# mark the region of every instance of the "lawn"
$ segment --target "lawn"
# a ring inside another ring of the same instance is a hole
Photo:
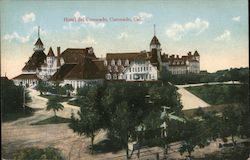
[[[71,122],[70,121],[70,119],[56,116],[52,116],[54,117],[51,117],[47,119],[31,124],[34,125],[39,125],[52,124],[67,123]]]
[[[247,88],[245,88],[240,84],[225,84],[221,85],[207,85],[191,87],[187,87],[186,89],[198,97],[210,104],[215,105],[226,104],[235,103],[239,103],[243,97],[247,96]]]
[[[71,97],[59,96],[59,102],[66,102],[70,99],[73,97]],[[53,95],[38,95],[44,98],[50,99],[51,98],[55,96]]]

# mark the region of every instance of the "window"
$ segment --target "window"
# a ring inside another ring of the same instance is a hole
[[[129,72],[131,72],[131,68],[129,68]]]
[[[132,80],[132,75],[130,73],[130,80]]]
[[[115,64],[115,60],[113,58],[111,61],[111,65],[114,66]]]
[[[115,74],[113,74],[113,79],[117,79],[117,75]]]
[[[111,66],[108,66],[108,69],[111,73]]]
[[[149,79],[151,79],[151,74],[149,74]]]
[[[144,67],[144,72],[146,68],[147,67]]]
[[[117,62],[117,65],[121,65],[121,61],[120,58]]]
[[[133,71],[134,73],[134,69],[133,67]]]
[[[138,66],[138,72],[140,72],[140,68]]]
[[[106,79],[109,79],[107,80],[111,79],[111,74],[107,73],[109,74],[106,74]]]
[[[104,60],[104,66],[107,66],[107,60]]]
[[[149,71],[151,71],[151,67],[149,67]]]
[[[116,65],[114,69],[115,69],[115,72],[118,72],[118,67]]]
[[[123,79],[123,75],[124,74],[120,73],[118,79]]]
[[[125,66],[128,66],[129,64],[129,60],[127,60],[129,59],[125,60]]]

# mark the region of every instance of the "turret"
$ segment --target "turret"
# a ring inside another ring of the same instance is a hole
[[[154,35],[150,43],[150,49],[151,53],[155,48],[157,51],[157,60],[160,67],[159,69],[161,70],[161,64],[162,66],[161,62],[162,64],[161,55],[161,45],[157,37],[156,38],[155,24],[154,26]]]
[[[45,49],[43,44],[40,38],[40,28],[38,25],[38,39],[35,44],[34,46],[35,46],[33,50],[36,51],[44,51]]]

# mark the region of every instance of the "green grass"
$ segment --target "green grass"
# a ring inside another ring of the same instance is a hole
[[[32,116],[34,114],[34,110],[33,109],[26,106],[25,110],[23,109],[24,110],[20,109],[19,111],[8,113],[2,113],[2,121],[5,122],[9,122],[17,120],[20,118],[24,118]]]
[[[233,103],[239,103],[242,97],[246,95],[243,94],[245,94],[243,90],[246,90],[241,85],[237,84],[233,85],[234,84],[222,84],[220,85],[207,85],[191,87],[187,87],[186,89],[192,93],[206,102],[212,105],[228,104]]]
[[[66,102],[73,97],[69,97],[59,96],[59,102]],[[55,96],[53,95],[40,95],[38,96],[45,98],[50,99]]]
[[[71,122],[70,121],[70,119],[69,118],[65,118],[56,116],[52,116],[54,117],[51,117],[47,119],[31,124],[34,125],[39,125],[52,124],[67,123]]]

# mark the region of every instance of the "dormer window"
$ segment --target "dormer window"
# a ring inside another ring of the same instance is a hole
[[[111,71],[111,66],[108,66],[108,69],[110,73]]]
[[[118,72],[118,67],[116,65],[114,69],[115,69],[115,72]]]
[[[104,66],[107,66],[107,60],[104,60]]]
[[[111,61],[111,65],[114,66],[115,64],[115,60],[113,58]]]
[[[129,64],[129,60],[127,60],[129,59],[125,60],[125,66],[128,66]]]
[[[121,66],[119,65],[121,65],[121,61],[120,59],[117,61],[117,65]]]
[[[93,48],[89,48],[91,49],[88,49],[88,53],[92,54],[93,52]]]

